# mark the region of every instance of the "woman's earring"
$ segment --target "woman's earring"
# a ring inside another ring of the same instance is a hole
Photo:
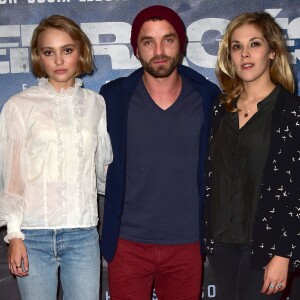
[[[274,51],[270,51],[271,57],[270,55],[270,59],[274,60],[275,58],[275,52]]]

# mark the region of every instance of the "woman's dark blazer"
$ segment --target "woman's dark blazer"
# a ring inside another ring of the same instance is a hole
[[[264,171],[260,192],[260,197],[258,205],[253,229],[251,246],[252,250],[252,264],[259,268],[264,267],[274,255],[291,258],[291,268],[300,268],[300,97],[292,94],[282,88],[279,94],[274,110],[271,123],[270,142],[270,147]],[[205,246],[205,251],[209,253],[213,253],[214,243],[211,232],[210,219],[210,192],[213,188],[211,180],[212,169],[210,157],[208,156],[206,174],[206,192],[204,210],[203,227],[203,239]],[[214,108],[214,114],[212,123],[212,138],[219,125],[224,111],[223,106],[217,104]]]

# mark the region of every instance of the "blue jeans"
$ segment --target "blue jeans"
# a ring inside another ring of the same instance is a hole
[[[29,275],[23,278],[19,277],[17,278],[22,300],[57,300],[58,276],[58,269],[60,266],[60,277],[64,296],[64,300],[99,300],[100,278],[100,260],[99,237],[97,230],[94,226],[89,228],[64,229],[52,230],[22,230],[25,235],[25,244],[27,249],[29,262]]]

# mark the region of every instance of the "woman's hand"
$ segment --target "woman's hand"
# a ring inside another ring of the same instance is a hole
[[[264,276],[264,281],[261,292],[268,295],[274,294],[285,289],[287,282],[289,259],[284,257],[278,256],[275,255],[270,261],[268,265],[266,266]]]
[[[10,272],[15,275],[21,277],[28,276],[29,266],[27,251],[24,243],[22,239],[14,238],[16,239],[11,239],[9,242],[8,259],[8,263]]]

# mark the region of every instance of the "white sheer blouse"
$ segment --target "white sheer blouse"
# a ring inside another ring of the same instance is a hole
[[[5,104],[0,116],[0,226],[7,225],[6,243],[13,238],[25,238],[20,229],[50,229],[88,227],[96,225],[98,221],[97,204],[97,188],[99,193],[105,193],[106,166],[112,162],[112,153],[110,139],[106,129],[106,117],[105,102],[100,95],[90,90],[81,88],[81,80],[77,79],[74,87],[58,92],[48,83],[47,79],[41,78],[37,87],[32,87],[14,96]]]

